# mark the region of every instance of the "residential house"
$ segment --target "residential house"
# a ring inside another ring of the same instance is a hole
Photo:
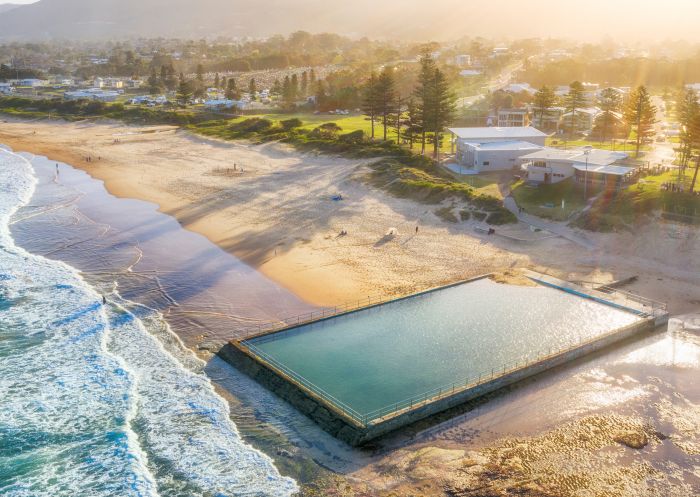
[[[554,184],[573,177],[575,181],[582,183],[586,181],[590,184],[604,185],[616,188],[622,187],[634,181],[637,176],[637,170],[633,167],[625,166],[624,162],[629,156],[625,153],[606,150],[581,148],[565,150],[546,147],[520,157],[521,167],[526,173],[528,181],[539,184]]]
[[[596,117],[600,114],[601,110],[593,106],[588,108],[584,108],[578,109],[574,112],[567,112],[562,115],[561,126],[559,127],[571,132],[589,132],[593,127]]]
[[[497,116],[497,123],[498,127],[525,127],[530,125],[530,111],[526,108],[522,108],[520,109],[500,109]]]

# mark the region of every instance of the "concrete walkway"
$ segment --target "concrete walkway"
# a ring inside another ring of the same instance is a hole
[[[570,241],[588,250],[594,250],[596,247],[595,243],[590,240],[582,234],[570,228],[563,223],[545,220],[541,218],[525,213],[521,213],[513,197],[509,195],[504,200],[504,206],[514,214],[520,221],[533,227],[548,231],[554,234]]]

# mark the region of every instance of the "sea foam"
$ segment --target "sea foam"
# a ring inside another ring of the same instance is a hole
[[[279,474],[271,459],[243,442],[228,414],[229,406],[215,391],[202,370],[204,364],[180,344],[158,313],[113,294],[105,306],[100,295],[68,265],[31,254],[16,246],[8,230],[13,213],[31,199],[35,181],[30,164],[22,157],[0,149],[0,403],[0,494],[15,496],[109,496],[264,496],[289,496],[297,490],[296,482]]]

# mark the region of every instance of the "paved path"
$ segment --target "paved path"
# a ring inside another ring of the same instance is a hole
[[[536,228],[545,230],[557,235],[589,250],[594,250],[596,247],[595,243],[590,240],[582,234],[570,228],[563,223],[545,220],[541,218],[525,213],[520,213],[516,202],[512,196],[507,196],[504,200],[504,206],[516,216],[518,220]]]

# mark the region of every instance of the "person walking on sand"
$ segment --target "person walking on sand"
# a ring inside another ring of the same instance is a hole
[[[419,229],[418,224],[415,228],[415,233],[418,234]]]
[[[59,164],[57,163],[55,164],[56,170],[56,175],[60,174],[59,173]]]
[[[103,305],[106,305],[107,302],[106,297],[105,295],[102,295],[102,301]]]

